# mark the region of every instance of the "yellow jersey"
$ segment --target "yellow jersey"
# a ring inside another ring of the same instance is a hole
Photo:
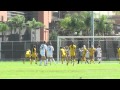
[[[29,51],[28,49],[26,52],[27,55],[30,55],[31,53],[30,49]]]
[[[120,48],[118,48],[117,51],[120,55]]]
[[[85,48],[83,48],[83,50],[82,54],[85,55],[86,55],[87,49]]]
[[[36,53],[36,48],[33,48],[32,53]]]
[[[76,45],[72,45],[74,46],[70,45],[69,48],[70,48],[70,52],[75,52],[76,50]]]
[[[62,48],[63,49],[60,49],[62,57],[64,55],[66,55],[66,50]]]
[[[91,48],[89,49],[90,55],[93,55],[95,52],[95,48]]]

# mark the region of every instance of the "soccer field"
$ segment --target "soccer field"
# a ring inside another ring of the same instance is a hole
[[[59,64],[52,63],[51,67],[48,63],[48,66],[43,66],[45,65],[40,66],[33,63],[31,66],[29,62],[26,62],[24,65],[22,62],[18,61],[14,62],[16,61],[7,62],[9,61],[3,62],[1,60],[0,65],[0,79],[82,79],[80,78],[85,79],[120,79],[120,64],[117,62],[102,62],[101,64],[95,63],[97,64],[78,64],[76,63],[74,67],[72,64],[69,64],[68,66],[64,63],[65,64],[57,63]]]

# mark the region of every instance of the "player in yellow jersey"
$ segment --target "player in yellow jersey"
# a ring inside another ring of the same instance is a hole
[[[35,64],[37,64],[37,55],[38,57],[36,50],[36,46],[34,45],[32,49],[32,56],[31,54],[32,58],[30,63],[32,64],[33,59],[32,61],[33,58],[35,60]]]
[[[29,49],[28,48],[25,54],[25,59],[29,59],[31,62],[31,50]],[[25,63],[25,60],[23,60],[23,63]]]
[[[66,52],[66,57],[67,65],[68,65],[70,57],[70,53],[69,48],[66,44],[65,48]]]
[[[86,54],[87,50],[85,45],[83,45],[83,48],[82,57],[81,64],[84,60],[86,63]]]
[[[69,45],[70,53],[70,57],[72,63],[73,61],[73,67],[74,65],[74,64],[76,56],[76,45],[72,42],[70,46]]]
[[[120,60],[120,47],[118,47],[117,50],[118,60]]]
[[[60,47],[60,55],[62,63],[63,65],[63,62],[66,58],[66,52],[64,48],[62,47]]]
[[[90,63],[93,62],[94,64],[94,58],[95,50],[96,50],[92,45],[90,49],[89,48],[90,58]]]

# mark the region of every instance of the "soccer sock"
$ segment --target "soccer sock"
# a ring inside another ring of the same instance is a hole
[[[48,63],[48,59],[46,59],[46,65]]]
[[[73,61],[72,60],[71,58],[71,65]]]
[[[79,65],[79,61],[80,61],[78,58],[78,63]]]
[[[25,64],[25,60],[23,60],[23,64]]]
[[[92,60],[95,65],[94,59]]]
[[[35,58],[35,60],[35,65],[37,62]]]
[[[32,60],[31,59],[30,64],[32,64]]]
[[[81,61],[81,65],[83,61],[83,60],[82,58]]]
[[[63,58],[62,60],[62,65],[63,63]]]
[[[100,58],[98,58],[99,64],[100,62]]]
[[[44,60],[44,65],[46,65],[46,60]]]
[[[53,60],[55,64],[56,62],[54,58],[53,57],[52,61]]]
[[[75,60],[74,58],[73,61],[73,65],[74,67]]]
[[[50,58],[50,66],[52,61]]]
[[[88,59],[86,59],[86,63],[88,63]]]
[[[68,59],[67,61],[67,66],[68,64]]]
[[[54,58],[51,59],[55,62]]]
[[[99,62],[101,62],[101,59],[99,59]]]
[[[40,65],[42,65],[42,60],[40,60]]]

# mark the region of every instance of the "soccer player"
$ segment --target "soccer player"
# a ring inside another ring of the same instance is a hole
[[[46,58],[47,52],[47,46],[45,41],[44,40],[40,47],[40,54],[41,58],[40,63],[40,67],[42,65],[42,61],[44,61],[44,65],[46,66],[47,64],[46,60],[47,62]]]
[[[99,45],[96,49],[97,53],[97,60],[100,62],[98,62],[100,65],[102,58],[102,50],[100,46]]]
[[[72,42],[70,46],[69,45],[70,51],[70,57],[72,63],[73,61],[73,67],[74,65],[74,64],[76,56],[76,45]]]
[[[120,60],[120,48],[118,46],[117,50],[118,60]]]
[[[54,48],[51,43],[50,41],[47,47],[47,57],[49,62],[50,60],[50,66],[51,64],[51,60],[53,60],[53,54]]]
[[[25,55],[25,59],[29,59],[31,62],[31,50],[29,49],[27,49]],[[25,60],[23,60],[23,65],[25,62]]]
[[[82,51],[83,51],[80,47],[78,50],[78,65],[80,60],[81,60],[82,56]]]
[[[90,53],[88,49],[87,51],[86,54],[86,60],[85,64],[87,62],[89,64]]]
[[[83,45],[83,48],[82,57],[81,64],[84,60],[86,63],[86,54],[87,50],[85,45]]]
[[[60,47],[60,57],[63,65],[63,61],[65,61],[66,57],[66,52],[64,48],[62,47]]]
[[[93,62],[94,64],[94,55],[96,50],[93,45],[92,45],[90,49],[89,48],[90,56],[90,63]]]
[[[69,48],[66,44],[65,48],[66,52],[66,57],[67,65],[68,65],[70,57],[70,53]]]
[[[30,64],[31,62],[31,65],[33,60],[32,59],[36,60],[35,61],[35,64],[37,64],[37,56],[36,47],[37,46],[33,45],[32,52],[31,58],[32,57]]]

